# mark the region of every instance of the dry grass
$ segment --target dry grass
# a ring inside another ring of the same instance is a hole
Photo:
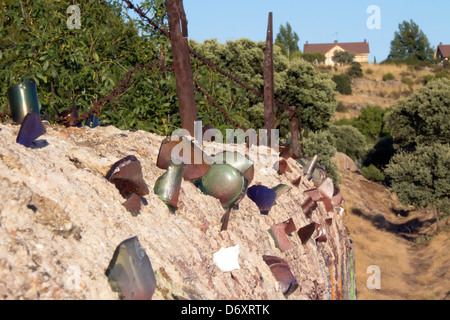
[[[382,186],[368,181],[358,174],[345,170],[342,159],[338,161],[342,176],[341,191],[345,200],[344,204],[346,225],[350,231],[355,249],[355,267],[357,294],[358,300],[424,300],[433,299],[437,300],[450,299],[450,255],[448,251],[450,244],[450,218],[444,219],[441,223],[441,233],[430,237],[423,236],[432,233],[436,230],[433,213],[425,211],[413,211],[404,217],[399,214],[402,207],[397,198],[391,194]],[[372,265],[380,266],[381,276],[381,290],[371,290],[367,288],[367,279],[372,275],[367,273],[367,268]],[[427,239],[424,241],[414,241],[415,236],[418,240]]]

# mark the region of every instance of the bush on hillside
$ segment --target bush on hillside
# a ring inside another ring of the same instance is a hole
[[[362,174],[366,179],[377,182],[381,182],[381,181],[385,180],[385,175],[376,167],[372,164],[368,166],[370,167],[363,167],[362,172]]]
[[[341,75],[337,75],[333,76],[332,80],[336,83],[336,90],[340,93],[346,95],[351,95],[352,93],[351,83],[351,79],[349,75],[345,74],[339,74]]]

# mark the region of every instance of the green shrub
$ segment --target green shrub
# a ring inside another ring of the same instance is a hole
[[[426,74],[428,75],[423,76],[423,80],[422,81],[424,85],[426,85],[431,81],[435,79],[435,76],[431,74]]]
[[[330,129],[331,134],[335,137],[335,144],[337,151],[345,154],[354,160],[356,160],[364,157],[366,153],[366,144],[364,135],[356,128],[352,126],[348,125],[344,125],[340,126],[331,126]]]
[[[411,88],[414,86],[414,81],[411,79],[407,77],[406,77],[402,79],[401,82],[407,85]]]
[[[394,80],[395,80],[395,76],[391,73],[386,73],[388,74],[384,74],[383,77],[383,81]]]
[[[349,75],[347,74],[339,74],[341,75],[337,75],[333,76],[332,80],[336,83],[336,90],[340,93],[346,95],[351,95],[352,93],[351,83],[351,79]]]
[[[372,181],[379,182],[383,181],[385,179],[385,175],[376,167],[372,164],[368,167],[364,167],[362,170],[362,175],[367,179]]]
[[[362,78],[363,76],[363,71],[360,63],[358,62],[352,62],[350,67],[347,72],[348,75],[353,78]]]
[[[450,75],[447,71],[443,70],[440,71],[435,74],[435,78],[438,79],[440,79],[445,78],[450,79]]]

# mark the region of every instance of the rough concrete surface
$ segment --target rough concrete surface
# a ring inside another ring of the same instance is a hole
[[[46,123],[47,133],[36,141],[33,148],[26,148],[16,143],[19,125],[0,124],[0,299],[99,299],[106,300],[119,298],[118,294],[112,290],[105,273],[117,246],[125,240],[137,236],[142,247],[149,256],[158,285],[153,299],[187,299],[220,300],[230,299],[253,300],[349,299],[353,297],[353,249],[347,228],[337,212],[327,213],[322,202],[308,219],[300,207],[307,197],[302,192],[315,187],[313,183],[305,180],[277,199],[268,216],[261,215],[256,205],[246,196],[236,210],[232,212],[227,231],[220,232],[221,222],[224,210],[217,199],[203,194],[190,181],[183,181],[178,210],[174,215],[152,190],[155,182],[165,171],[158,168],[156,162],[162,137],[146,132],[122,131],[114,127],[80,128],[67,128]],[[141,163],[144,177],[150,191],[146,199],[148,203],[136,218],[122,206],[125,201],[113,184],[106,180],[105,175],[114,163],[129,155],[135,155]],[[284,253],[279,250],[268,231],[273,225],[293,218],[297,230],[313,221],[326,225],[325,220],[332,217],[332,223],[328,228],[328,242],[318,243],[311,239],[303,246],[296,231],[289,238],[294,247]],[[277,289],[270,268],[262,259],[263,255],[278,256],[288,263],[299,284],[298,289],[286,298]],[[272,168],[255,165],[255,177],[251,185],[260,184],[272,187],[282,183],[289,185],[301,175],[302,166],[292,159],[287,161],[293,171],[278,175]],[[223,273],[213,262],[213,254],[221,249],[236,246],[240,246],[239,261],[240,269]]]

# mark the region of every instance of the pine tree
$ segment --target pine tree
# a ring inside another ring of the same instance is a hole
[[[280,25],[280,30],[276,37],[275,44],[279,46],[282,50],[283,54],[289,58],[296,52],[300,51],[298,44],[300,39],[297,33],[293,31],[291,25],[287,21],[286,26]]]
[[[399,31],[396,31],[394,38],[391,42],[390,55],[389,53],[388,59],[393,60],[400,60],[412,62],[419,61],[431,61],[433,58],[434,52],[430,45],[428,38],[425,34],[413,20],[408,21],[403,21],[403,23],[399,24]]]

